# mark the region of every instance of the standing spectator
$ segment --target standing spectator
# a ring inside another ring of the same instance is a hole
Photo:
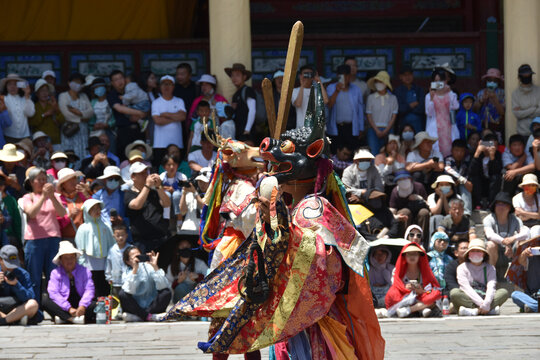
[[[34,88],[37,99],[35,103],[35,113],[29,120],[30,130],[33,132],[42,131],[48,135],[54,148],[58,151],[61,146],[61,138],[60,129],[65,121],[64,117],[60,110],[56,99],[54,95],[54,86],[42,79],[37,80]]]
[[[305,116],[313,83],[315,81],[321,84],[321,88],[324,104],[329,104],[328,96],[324,87],[322,84],[319,76],[315,69],[312,65],[305,65],[300,68],[300,73],[299,77],[300,83],[300,87],[294,89],[291,98],[291,105],[296,108],[296,128],[302,128],[304,125]],[[334,132],[329,134],[334,136],[337,135],[337,130]]]
[[[468,249],[464,257],[466,261],[457,267],[457,279],[460,287],[460,291],[455,292],[452,301],[460,316],[493,315],[499,315],[500,311],[500,307],[509,297],[507,289],[501,288],[496,291],[496,285],[497,281],[495,268],[487,262],[489,257],[484,241],[480,239],[474,239],[470,241]]]
[[[495,198],[501,187],[502,175],[502,156],[497,150],[498,142],[495,135],[491,134],[487,134],[481,143],[477,146],[469,166],[469,178],[474,185],[472,191],[472,202],[474,207],[479,206],[486,208]]]
[[[235,63],[230,67],[223,69],[231,79],[231,81],[236,88],[236,91],[233,96],[232,101],[232,105],[235,111],[236,139],[244,141],[251,140],[253,126],[254,126],[256,111],[256,94],[253,88],[247,86],[245,83],[252,75],[251,71],[245,69],[245,65],[239,63]]]
[[[53,153],[50,159],[51,161],[51,166],[47,171],[47,175],[51,175],[55,180],[58,180],[58,172],[64,168],[66,168],[68,159],[66,154],[62,152],[55,152],[57,153]]]
[[[103,174],[105,167],[112,165],[116,165],[115,161],[107,156],[107,152],[104,148],[103,144],[99,138],[93,136],[88,139],[88,151],[90,156],[84,159],[81,163],[81,169],[87,178],[92,179],[96,179]]]
[[[188,154],[194,151],[201,149],[201,135],[203,134],[204,128],[203,119],[207,118],[209,130],[213,128],[213,123],[210,117],[211,112],[210,105],[206,100],[200,100],[197,105],[197,109],[196,113],[197,117],[193,118],[191,123],[190,130],[190,134],[187,146],[187,152]],[[233,137],[235,136],[233,133]]]
[[[480,120],[483,128],[493,130],[499,139],[502,140],[504,132],[505,96],[503,84],[504,79],[499,69],[495,68],[490,68],[482,78],[486,85],[485,88],[479,91],[473,109],[480,116]]]
[[[3,177],[0,177],[0,198],[3,205],[0,205],[0,209],[4,208],[3,209],[11,219],[10,223],[6,224],[7,228],[5,232],[7,237],[8,243],[15,246],[19,249],[22,258],[22,224],[21,217],[18,204],[16,198],[6,193],[5,181]]]
[[[350,82],[356,86],[361,90],[363,103],[365,104],[368,96],[370,92],[369,88],[365,81],[364,81],[358,77],[358,67],[356,58],[352,56],[346,56],[343,63],[351,67],[351,78]]]
[[[159,90],[157,78],[155,74],[151,71],[143,71],[140,76],[139,83],[140,88],[144,90],[148,95],[148,97],[151,103],[159,97]]]
[[[215,159],[217,154],[214,150],[214,146],[211,141],[207,138],[206,134],[202,133],[201,136],[201,149],[191,152],[188,156],[188,160],[189,166],[193,172],[197,172],[206,167],[211,167]],[[210,137],[213,137],[213,131],[209,131],[208,133]]]
[[[127,107],[122,102],[120,96],[124,94],[126,85],[124,73],[119,70],[113,70],[109,76],[110,81],[112,88],[107,95],[107,100],[113,112],[114,117],[116,121],[117,131],[116,153],[120,158],[120,160],[125,160],[124,151],[127,145],[138,139],[142,139],[142,134],[138,125],[138,121],[144,118],[147,114],[141,111]]]
[[[336,83],[330,84],[327,89],[328,101],[329,117],[327,133],[333,137],[332,144],[345,143],[351,147],[356,149],[360,144],[360,138],[364,130],[364,109],[361,89],[351,83],[351,66],[343,64],[336,69],[340,80]]]
[[[32,139],[34,146],[34,152],[32,156],[32,164],[36,166],[45,168],[45,169],[49,168],[50,164],[50,157],[53,152],[53,148],[48,136],[44,132],[38,131],[33,134]]]
[[[24,193],[22,186],[25,179],[25,169],[17,164],[26,157],[21,152],[17,151],[15,145],[6,143],[0,152],[0,160],[2,164],[0,168],[0,176],[5,178],[6,192],[18,199]]]
[[[194,100],[189,110],[187,120],[190,122],[195,112],[200,101],[204,100],[208,103],[211,109],[214,109],[218,102],[223,102],[227,103],[226,98],[221,95],[216,93],[217,83],[215,76],[207,74],[203,74],[197,83],[200,87],[201,95]]]
[[[458,112],[456,116],[456,122],[460,135],[460,139],[467,141],[470,134],[476,132],[482,132],[482,126],[481,121],[479,117],[472,109],[473,104],[475,100],[474,96],[470,93],[462,93],[459,99],[460,103],[460,107]]]
[[[517,132],[519,135],[526,136],[530,135],[530,124],[535,117],[540,116],[540,107],[538,106],[540,103],[540,87],[533,84],[532,79],[533,72],[531,66],[527,64],[523,64],[518,68],[519,87],[512,92],[512,111],[517,120]]]
[[[35,106],[31,99],[31,90],[29,84],[22,78],[15,74],[8,74],[4,79],[0,80],[0,93],[4,95],[3,100],[9,114],[11,121],[11,125],[3,129],[5,141],[7,142],[14,143],[26,137],[30,137],[30,131],[28,123],[28,118],[32,117],[35,113]]]
[[[123,253],[128,248],[127,239],[128,235],[126,226],[123,224],[113,225],[113,235],[116,242],[108,251],[106,268],[105,273],[105,278],[111,286],[113,295],[118,297],[122,284],[122,276],[125,271],[127,266],[123,261]]]
[[[383,146],[380,153],[375,158],[374,163],[383,179],[385,187],[385,192],[390,193],[395,184],[394,179],[394,175],[396,172],[405,168],[405,158],[398,153],[400,144],[398,135],[389,134],[387,145]]]
[[[424,103],[425,99],[425,94],[423,89],[414,83],[414,76],[412,68],[408,65],[405,65],[401,70],[399,77],[402,84],[396,88],[394,93],[397,98],[399,107],[398,130],[403,129],[405,125],[409,125],[413,128],[415,133],[425,130],[425,115],[424,111],[425,107]]]
[[[54,71],[52,70],[45,70],[42,74],[41,79],[45,80],[48,84],[52,85],[52,91],[51,96],[57,96],[56,87],[55,89],[56,83],[56,75]]]
[[[380,71],[376,76],[368,80],[368,87],[375,92],[368,96],[366,110],[366,114],[368,122],[367,138],[370,149],[373,154],[378,154],[381,148],[386,142],[388,135],[392,130],[397,117],[399,107],[396,96],[390,93],[392,89],[389,74],[385,71]]]
[[[41,294],[41,288],[42,274],[44,271],[47,281],[49,280],[49,275],[53,269],[53,265],[52,261],[58,250],[61,233],[60,227],[57,217],[62,217],[66,214],[66,210],[62,205],[59,193],[55,194],[53,185],[47,182],[46,173],[44,169],[35,167],[29,170],[27,178],[25,181],[25,188],[31,192],[23,196],[22,201],[22,207],[27,219],[27,223],[24,236],[25,242],[25,263],[34,287],[34,291],[39,301]]]
[[[374,189],[384,193],[384,188],[381,176],[373,163],[374,156],[367,149],[360,149],[354,156],[352,164],[344,170],[342,180],[347,189],[347,199],[349,203],[355,204],[362,203],[367,204],[369,195]]]
[[[193,71],[191,65],[188,63],[181,63],[177,66],[175,75],[176,83],[174,86],[173,95],[174,96],[183,100],[186,109],[190,109],[193,103],[196,98],[200,94],[200,90],[192,80],[192,75]]]
[[[101,215],[103,220],[107,225],[112,226],[112,220],[110,212],[113,208],[121,218],[125,218],[124,192],[122,192],[120,187],[123,182],[120,169],[115,166],[107,166],[104,170],[103,175],[97,178],[105,184],[104,188],[93,194],[93,198],[100,201],[104,204]]]
[[[2,146],[5,144],[4,131],[5,128],[11,126],[12,122],[8,111],[4,101],[5,96],[1,95],[0,96],[0,145]]]
[[[111,147],[116,150],[116,123],[110,106],[107,100],[106,82],[101,78],[96,78],[92,83],[90,87],[92,94],[91,106],[92,106],[95,115],[89,120],[88,124],[90,132],[101,130],[105,132]]]
[[[63,218],[59,218],[59,221],[63,240],[74,241],[77,230],[84,222],[83,212],[82,210],[83,204],[90,196],[89,187],[78,179],[84,175],[79,171],[75,171],[69,168],[64,168],[58,173],[59,177],[56,185],[57,193],[59,193],[62,204],[66,209],[67,213]]]
[[[530,173],[534,172],[535,168],[534,160],[530,152],[525,150],[525,141],[522,135],[516,134],[509,137],[509,144],[502,156],[502,164],[505,170],[503,173],[504,184],[503,182],[503,190],[513,196],[515,193],[518,185],[521,181],[524,174]]]
[[[438,140],[435,144],[435,149],[440,152],[445,156],[450,155],[451,149],[451,144],[453,140],[459,137],[459,132],[452,120],[452,116],[451,112],[458,110],[459,106],[456,93],[452,91],[449,85],[450,78],[444,68],[438,67],[433,72],[431,78],[432,81],[429,93],[425,96],[425,109],[427,117],[426,124],[426,130],[431,137],[438,138]]]
[[[154,140],[153,144],[154,150],[154,159],[153,163],[157,167],[166,151],[166,147],[170,144],[174,144],[183,149],[182,123],[186,118],[186,108],[182,99],[173,96],[174,80],[172,76],[166,75],[160,78],[160,84],[161,96],[152,103],[152,117],[155,124],[154,133]]]
[[[437,138],[432,137],[426,132],[420,132],[415,135],[415,142],[413,148],[414,150],[407,155],[405,169],[410,172],[415,180],[416,181],[420,182],[428,189],[435,180],[444,170],[444,159],[441,154],[434,146],[434,144],[437,140]]]
[[[281,95],[283,79],[284,73],[282,69],[280,69],[275,71],[272,78],[275,112],[277,115]],[[293,105],[289,109],[289,113],[287,121],[286,130],[295,129],[297,124],[296,121],[296,110]]]
[[[210,168],[202,168],[199,173],[199,174],[195,179],[195,184],[192,183],[187,187],[183,189],[180,201],[180,213],[183,217],[183,221],[181,229],[177,233],[185,236],[191,236],[197,239],[200,232],[201,212],[204,205],[203,199],[209,185],[212,169]]]
[[[67,241],[61,241],[58,252],[52,261],[58,266],[51,273],[51,278],[48,285],[48,296],[44,296],[43,303],[43,307],[51,316],[54,322],[58,324],[69,323],[79,324],[95,322],[95,314],[94,310],[96,304],[93,300],[95,296],[94,284],[92,278],[91,272],[83,266],[78,264],[76,260],[80,257],[81,252],[75,248],[71,242]]]
[[[60,94],[58,102],[60,110],[65,118],[66,122],[63,126],[61,138],[62,140],[62,147],[73,149],[80,158],[84,158],[86,154],[86,145],[89,135],[87,122],[92,117],[93,113],[92,106],[86,94],[80,91],[85,79],[80,73],[72,73],[69,78],[69,90]]]

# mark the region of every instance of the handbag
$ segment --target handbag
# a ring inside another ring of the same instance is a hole
[[[64,136],[69,138],[72,137],[79,132],[80,128],[79,124],[77,123],[71,122],[67,122],[63,125],[62,130],[62,134],[63,132]]]

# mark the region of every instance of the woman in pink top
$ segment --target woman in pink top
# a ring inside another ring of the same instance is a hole
[[[29,273],[34,286],[34,291],[39,301],[41,298],[41,284],[42,272],[45,271],[47,282],[51,272],[55,267],[52,261],[58,251],[61,234],[60,227],[57,217],[62,217],[66,214],[66,210],[62,205],[60,199],[60,195],[55,193],[54,185],[47,183],[46,171],[42,168],[34,167],[29,170],[24,185],[27,190],[32,191],[23,196],[22,201],[23,210],[27,217],[27,224],[24,236],[26,242],[24,247],[26,268]]]

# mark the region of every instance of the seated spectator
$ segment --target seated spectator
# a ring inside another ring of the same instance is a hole
[[[469,160],[467,154],[467,143],[462,139],[455,139],[452,144],[451,155],[445,158],[445,171],[453,178],[456,183],[456,192],[464,202],[465,212],[470,215],[472,211],[472,197],[471,193],[473,188],[472,182],[467,179],[469,168]]]
[[[473,104],[475,100],[474,96],[470,93],[462,93],[459,99],[460,103],[459,110],[456,115],[456,124],[458,128],[460,135],[460,139],[467,141],[468,138],[471,132],[482,132],[482,126],[479,115],[472,110]]]
[[[436,301],[442,296],[438,288],[440,287],[429,266],[429,263],[425,251],[419,247],[415,243],[411,243],[404,246],[397,260],[393,278],[393,282],[385,297],[385,302],[386,308],[389,309],[395,305],[399,306],[396,311],[399,318],[407,317],[413,313],[420,313],[425,317],[440,314],[436,305]],[[415,300],[401,306],[400,302],[413,291]]]
[[[337,144],[337,149],[336,154],[333,154],[331,158],[333,165],[334,170],[338,175],[338,176],[342,177],[343,172],[346,168],[352,164],[351,157],[352,159],[352,150],[349,145],[344,143]]]
[[[504,168],[503,175],[504,182],[503,183],[503,190],[512,196],[515,194],[517,186],[521,181],[524,174],[531,173],[536,169],[533,158],[530,153],[525,151],[525,142],[522,136],[518,134],[515,134],[510,137],[508,146],[502,156],[502,164]]]
[[[35,84],[34,88],[37,99],[35,103],[35,114],[29,118],[29,124],[31,132],[35,132],[40,131],[48,135],[54,148],[58,151],[61,146],[61,138],[60,131],[61,127],[65,121],[65,119],[59,108],[56,97],[54,95],[54,86],[48,83],[43,79],[38,79]]]
[[[124,320],[128,322],[149,321],[159,321],[158,315],[166,310],[172,295],[169,286],[169,282],[166,277],[164,271],[157,266],[159,253],[150,252],[146,258],[141,253],[138,247],[134,246],[130,246],[124,251],[123,260],[127,266],[122,278],[123,285],[120,291],[119,296],[122,308],[126,313]]]
[[[0,325],[10,325],[18,321],[23,325],[30,324],[36,324],[43,320],[43,316],[39,310],[39,305],[36,299],[29,273],[21,267],[17,248],[12,245],[4,245],[0,250]]]
[[[34,152],[32,156],[32,164],[35,166],[41,167],[46,169],[50,167],[50,157],[53,152],[53,148],[48,136],[44,132],[38,131],[33,134],[32,139],[34,147]]]
[[[197,172],[206,167],[212,167],[214,161],[216,157],[216,151],[214,151],[214,144],[207,138],[206,134],[202,133],[201,136],[201,149],[191,152],[188,156],[188,160],[189,166],[193,172]],[[209,131],[210,138],[214,137],[213,136],[213,131]],[[248,137],[248,134],[244,135]]]
[[[460,291],[459,286],[457,279],[457,267],[465,261],[465,254],[468,248],[469,243],[469,239],[460,239],[454,247],[453,252],[454,258],[445,268],[444,278],[446,286],[446,294],[449,294],[450,301],[455,295],[455,293]],[[458,310],[453,307],[452,301],[450,305],[451,308],[451,312],[454,313]]]
[[[180,213],[183,217],[183,220],[181,228],[177,233],[181,235],[189,235],[198,238],[200,227],[200,215],[204,205],[203,199],[209,185],[212,169],[210,168],[202,168],[199,174],[195,179],[196,185],[190,183],[190,186],[183,189],[180,201]]]
[[[417,225],[413,224],[408,227],[407,228],[405,232],[404,239],[405,239],[411,242],[414,242],[423,248],[422,241],[423,235],[423,231],[421,227]]]
[[[88,150],[90,154],[90,157],[83,159],[81,163],[81,170],[85,175],[89,179],[96,179],[103,174],[105,167],[112,165],[116,165],[115,161],[108,157],[106,152],[103,147],[101,140],[97,137],[90,137],[88,140]]]
[[[512,204],[515,210],[515,215],[522,220],[523,224],[528,227],[531,228],[536,225],[540,224],[540,195],[538,192],[539,183],[536,174],[525,174],[521,183],[518,185],[523,191],[519,193],[512,198]]]
[[[124,252],[128,247],[127,239],[128,235],[126,226],[123,224],[113,225],[113,235],[116,242],[109,250],[107,256],[107,260],[105,272],[105,278],[112,288],[112,294],[118,297],[122,284],[122,276],[125,271],[127,266],[123,261],[123,256]]]
[[[417,182],[413,181],[411,176],[406,170],[402,170],[396,173],[394,180],[397,185],[392,191],[389,202],[390,209],[395,215],[401,226],[400,234],[405,232],[404,229],[412,224],[417,224],[421,227],[424,234],[428,234],[429,230],[429,225],[430,213],[426,201],[427,195],[423,185]],[[429,235],[424,235],[424,241],[421,241],[422,244],[427,244],[429,240]]]
[[[406,159],[408,154],[414,150],[415,136],[415,132],[413,127],[409,125],[404,125],[401,131],[401,144],[399,148],[399,153],[402,157]]]
[[[77,260],[81,254],[70,241],[61,241],[58,252],[52,261],[58,266],[51,272],[47,290],[49,294],[43,297],[43,309],[50,314],[51,317],[56,324],[71,323],[79,324],[88,323],[95,323],[95,314],[94,309],[96,304],[93,300],[95,296],[94,285],[90,270],[77,263]]]
[[[366,204],[368,199],[367,197],[371,191],[376,190],[384,193],[384,187],[379,172],[373,163],[374,157],[368,149],[359,149],[354,156],[352,164],[344,170],[342,180],[347,190],[347,199],[349,203],[355,204],[362,203]]]
[[[399,106],[399,124],[402,126],[411,126],[414,130],[414,132],[419,132],[424,130],[425,116],[424,112],[425,106],[425,92],[421,87],[414,83],[414,76],[412,68],[408,65],[402,67],[399,75],[400,81],[403,83],[395,89],[395,96],[397,97]]]
[[[449,202],[454,199],[460,199],[455,190],[455,183],[450,175],[440,175],[431,186],[434,192],[427,197],[427,203],[431,212],[430,227],[430,235],[434,233],[445,216],[449,214],[450,208]]]
[[[182,153],[179,147],[174,144],[170,144],[167,148],[167,154],[170,156],[175,156],[180,159],[181,159],[181,162],[178,169],[178,172],[180,172],[187,176],[189,179],[191,176],[191,170],[189,166],[188,161],[186,161],[185,157],[182,157]],[[164,167],[161,164],[159,168],[158,167],[158,172],[161,173],[165,171]],[[220,134],[221,132],[221,127],[220,129]]]
[[[501,182],[502,162],[501,155],[497,150],[498,142],[494,134],[487,134],[482,141],[477,147],[471,160],[469,168],[469,178],[474,185],[472,192],[473,207],[479,206],[486,208],[495,198],[501,187]]]
[[[59,173],[59,178],[56,185],[57,193],[59,193],[62,204],[67,210],[67,214],[62,218],[58,219],[61,227],[62,239],[73,241],[78,228],[84,223],[84,220],[82,208],[85,201],[90,198],[90,190],[88,185],[78,179],[84,175],[79,171],[75,171],[69,168],[64,168]]]
[[[369,269],[369,278],[372,292],[377,302],[373,304],[377,308],[385,308],[385,297],[387,292],[392,284],[392,273],[394,269],[394,265],[391,264],[392,255],[389,249],[385,246],[378,246],[371,249],[369,259],[370,268]]]
[[[26,169],[18,165],[18,162],[24,159],[24,155],[16,150],[16,146],[8,143],[0,151],[0,160],[2,164],[0,168],[0,174],[5,180],[7,194],[8,193],[16,198],[21,197],[24,192],[22,186],[25,179],[25,171]]]
[[[537,129],[540,129],[540,115],[532,120],[530,128],[531,134],[528,136],[525,148],[525,151],[527,151],[530,149],[531,149],[534,138],[534,134]]]
[[[128,145],[125,149],[125,155],[126,159],[119,166],[122,171],[126,166],[129,170],[129,166],[131,163],[129,159],[130,157],[131,151],[136,150],[140,151],[143,160],[141,162],[145,164],[149,167],[151,166],[149,160],[152,156],[153,151],[151,147],[142,140],[136,140]]]
[[[67,164],[67,155],[64,154],[66,153],[61,152],[57,152],[52,155],[50,159],[51,161],[51,166],[46,172],[47,174],[51,176],[56,180],[58,180],[58,173],[61,169],[66,168]]]
[[[447,292],[446,284],[444,276],[446,268],[453,259],[445,252],[448,248],[449,242],[449,238],[447,234],[443,232],[435,232],[431,238],[430,245],[430,251],[426,254],[430,257],[429,264],[431,269],[435,277],[440,285],[441,290],[445,295]]]
[[[78,229],[75,238],[75,243],[82,254],[79,262],[92,272],[92,277],[95,287],[96,297],[107,296],[110,292],[110,288],[105,278],[105,271],[107,260],[108,251],[115,243],[111,228],[102,221],[101,214],[103,207],[103,203],[98,200],[90,199],[84,202],[82,209],[84,216],[84,223]]]
[[[521,267],[517,273],[512,275],[512,267],[509,271],[509,279],[513,281],[517,286],[523,290],[514,291],[511,295],[513,302],[525,313],[533,312],[538,313],[538,303],[540,292],[540,256],[533,254],[533,249],[538,250],[540,243],[540,239],[535,239],[523,245],[516,254],[517,265]],[[513,275],[517,278],[521,278],[519,282],[514,279]]]
[[[179,240],[176,247],[177,251],[173,255],[172,261],[167,270],[166,276],[169,281],[174,292],[173,297],[173,303],[176,303],[193,290],[199,281],[200,282],[206,275],[209,267],[200,259],[195,257],[190,241],[184,238]]]
[[[115,166],[109,166],[105,168],[102,176],[98,177],[99,180],[104,182],[104,188],[94,193],[93,198],[102,202],[104,206],[101,213],[102,220],[108,225],[112,227],[113,219],[115,223],[122,220],[126,216],[124,201],[124,196],[123,191],[120,190],[120,186],[123,182],[119,168]],[[117,218],[112,219],[111,212],[113,209],[117,211]]]
[[[201,149],[201,134],[203,133],[204,129],[203,119],[206,118],[208,122],[209,131],[213,126],[212,120],[208,117],[210,117],[210,105],[207,101],[203,100],[198,103],[196,113],[196,117],[192,119],[190,129],[190,133],[187,148],[187,152],[188,154],[194,151]]]
[[[497,279],[495,267],[488,263],[489,256],[484,241],[480,239],[474,239],[470,241],[468,249],[464,256],[465,261],[457,269],[457,278],[460,289],[454,293],[451,299],[460,316],[493,315],[500,315],[500,307],[509,297],[507,289],[501,288],[496,290]]]
[[[373,215],[364,221],[360,226],[359,232],[368,240],[372,240],[385,237],[394,238],[399,237],[399,223],[395,218],[393,214],[386,205],[386,194],[377,190],[373,190],[364,196],[368,199],[365,205],[367,209],[371,211]]]
[[[5,244],[10,244],[16,246],[19,250],[22,260],[22,230],[21,217],[17,200],[12,196],[6,193],[5,179],[0,176],[0,199],[3,209],[2,215],[4,218],[2,223],[6,237],[6,241]]]
[[[456,242],[462,239],[468,239],[476,236],[475,225],[474,221],[470,217],[464,213],[464,205],[463,200],[456,198],[450,201],[449,208],[450,206],[449,212],[438,226],[438,230],[446,233],[451,241],[453,247],[456,243]]]
[[[383,179],[385,190],[389,193],[395,184],[394,179],[394,175],[396,172],[405,168],[405,158],[398,153],[400,145],[399,140],[399,136],[391,134],[388,137],[388,142],[383,147],[380,152],[375,158],[374,163]]]
[[[11,126],[12,122],[8,111],[4,101],[4,97],[0,94],[0,146],[4,146],[6,142],[4,136],[4,129],[10,126]]]
[[[479,133],[475,132],[471,132],[467,141],[468,150],[467,155],[472,157],[475,153],[478,146],[483,136]],[[484,129],[484,133],[486,132]]]
[[[429,136],[427,132],[420,132],[415,135],[415,143],[413,148],[414,150],[407,155],[405,169],[412,174],[414,180],[423,184],[427,189],[444,170],[444,160],[441,153],[437,150],[433,149],[433,145],[437,139]]]
[[[183,216],[180,213],[180,201],[184,185],[187,181],[187,177],[184,174],[177,171],[180,161],[180,159],[174,156],[165,155],[162,160],[162,164],[165,169],[165,172],[161,173],[160,176],[164,189],[167,195],[171,200],[172,205],[176,219],[176,224],[177,230],[181,228]],[[168,220],[171,218],[171,208],[164,208],[163,217]]]
[[[529,230],[513,212],[513,207],[511,197],[506,193],[500,191],[497,195],[491,207],[491,214],[484,218],[483,222],[485,237],[487,241],[487,251],[489,255],[489,263],[497,268],[498,279],[503,280],[504,274],[508,267],[509,260],[512,256],[512,248],[514,244],[527,239],[529,236]]]

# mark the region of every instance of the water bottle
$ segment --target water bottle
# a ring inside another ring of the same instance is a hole
[[[96,324],[106,324],[107,322],[107,318],[105,306],[105,302],[102,300],[97,299],[99,300],[98,301],[94,310],[96,314]]]
[[[448,316],[450,312],[450,304],[448,298],[449,297],[445,295],[442,302],[442,310],[443,316]]]

